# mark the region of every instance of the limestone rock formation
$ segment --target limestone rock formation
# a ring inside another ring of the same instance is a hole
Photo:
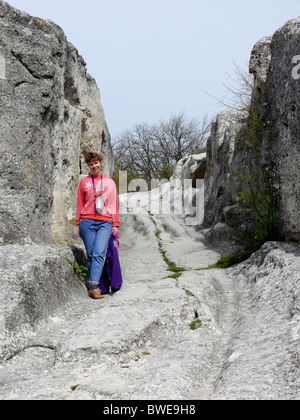
[[[176,400],[231,399],[299,399],[300,287],[300,246],[269,241],[248,260],[228,270],[212,268],[223,249],[208,245],[202,231],[187,226],[185,215],[170,211],[170,185],[164,184],[155,192],[158,212],[150,210],[148,192],[120,195],[120,207],[126,210],[121,216],[120,241],[120,258],[124,283],[120,291],[96,302],[88,298],[84,285],[74,273],[69,261],[83,256],[79,248],[45,244],[72,214],[74,188],[83,170],[78,158],[85,147],[101,146],[106,155],[106,169],[110,168],[109,138],[95,82],[87,75],[83,61],[57,26],[15,10],[0,0],[0,83],[1,187],[0,228],[2,243],[17,242],[0,247],[1,282],[0,307],[0,400],[127,400],[172,399]],[[297,213],[294,208],[297,198],[298,166],[283,167],[297,162],[297,109],[291,89],[298,95],[296,80],[287,80],[288,60],[282,48],[294,50],[292,42],[300,24],[295,20],[275,34],[272,43],[272,75],[268,71],[269,40],[256,44],[250,66],[256,78],[256,95],[250,106],[264,118],[273,118],[276,125],[273,160],[278,176],[278,192],[282,229],[295,235],[298,231]],[[178,164],[174,176],[178,181],[202,179],[206,167],[206,223],[220,233],[236,228],[239,223],[234,208],[240,186],[234,171],[251,169],[253,146],[249,138],[249,115],[244,112],[222,112],[214,121],[206,157],[192,156]],[[287,72],[281,83],[279,65]],[[51,224],[51,216],[61,222],[61,226]],[[178,197],[181,205],[182,192],[179,187]],[[282,53],[287,62],[281,62]]]
[[[221,112],[217,115],[212,124],[210,136],[207,143],[207,169],[205,179],[205,208],[204,225],[211,228],[207,236],[213,241],[230,240],[243,223],[242,219],[235,210],[238,203],[238,197],[243,188],[241,180],[237,173],[243,174],[256,172],[255,149],[251,135],[252,113],[260,113],[263,92],[267,79],[267,74],[271,57],[270,45],[272,37],[264,37],[255,44],[251,53],[249,70],[254,76],[254,82],[250,110],[237,111],[233,110]]]
[[[270,122],[274,124],[274,135],[272,149],[273,170],[275,175],[278,211],[278,226],[282,234],[289,240],[300,241],[300,214],[299,210],[300,194],[300,168],[299,164],[300,154],[300,145],[299,141],[300,131],[300,80],[294,75],[294,58],[300,55],[300,16],[276,31],[272,38],[271,47],[271,60],[261,106],[261,113],[265,123]]]
[[[246,111],[225,111],[217,115],[212,124],[211,133],[207,143],[207,163],[205,179],[205,206],[204,223],[209,226],[214,226],[219,223],[224,224],[225,220],[224,208],[225,209],[236,205],[240,182],[236,174],[236,170],[240,164],[247,165],[240,161],[248,157],[243,156],[244,146],[240,145],[240,150],[237,146],[238,142],[237,139],[240,138],[240,143],[244,143],[244,133],[246,129],[248,114]],[[242,153],[237,153],[242,149]]]
[[[174,175],[173,173],[172,180],[177,179],[183,183],[184,183],[184,180],[191,180],[193,188],[197,188],[196,187],[197,180],[202,179],[204,180],[206,169],[206,161],[207,163],[206,153],[197,154],[191,155],[180,160],[177,164],[174,170]]]
[[[81,175],[86,173],[82,155],[85,150],[94,149],[103,153],[105,171],[109,176],[113,169],[113,158],[110,143],[110,139],[100,98],[99,90],[94,79],[87,72],[85,63],[74,46],[67,41],[62,29],[52,22],[33,17],[12,7],[7,3],[0,0],[0,167],[1,178],[0,197],[0,240],[2,244],[14,243],[49,242],[54,238],[62,240],[73,234],[69,221],[73,219],[76,205],[77,186]]]
[[[177,163],[170,181],[170,188],[171,190],[177,198],[178,208],[182,206],[183,208],[182,217],[184,217],[186,225],[191,226],[198,226],[202,224],[204,216],[204,178],[206,171],[206,164],[207,162],[206,153],[201,153],[188,156],[182,159]]]
[[[263,94],[265,85],[268,80],[268,72],[270,64],[271,58],[271,48],[272,36],[268,36],[261,39],[255,44],[252,50],[249,65],[249,73],[254,75],[254,83],[251,101],[251,107],[252,111],[259,112],[260,110],[262,94]]]
[[[235,283],[237,310],[232,325],[231,333],[234,338],[231,343],[227,365],[218,383],[217,389],[212,399],[223,399],[298,400],[300,386],[299,365],[300,320],[299,315],[300,294],[299,279],[300,246],[277,242],[268,242],[246,262],[228,270],[227,274],[233,276]]]
[[[212,228],[211,232],[222,230],[232,234],[242,222],[234,211],[238,195],[242,190],[242,185],[237,175],[237,171],[244,175],[248,173],[255,179],[258,164],[262,166],[262,171],[270,171],[275,182],[276,207],[277,219],[277,231],[285,238],[298,241],[300,237],[299,195],[300,187],[300,178],[299,163],[300,149],[299,140],[300,113],[298,104],[300,99],[300,83],[299,78],[293,77],[295,64],[294,57],[299,54],[300,46],[300,17],[281,27],[272,37],[265,37],[256,43],[251,54],[249,70],[254,76],[254,82],[249,117],[247,117],[246,112],[226,111],[219,114],[212,125],[212,129],[207,148],[208,152],[205,196],[205,223]],[[258,116],[258,121],[265,130],[260,139],[261,143],[260,149],[261,153],[260,161],[255,161],[256,147],[252,135],[254,114]],[[270,162],[266,165],[269,158],[268,154],[267,127],[274,127],[271,138],[272,150]]]
[[[121,291],[100,301],[92,301],[68,271],[72,269],[69,265],[59,271],[68,252],[63,248],[59,259],[57,250],[44,253],[33,246],[28,246],[28,259],[24,262],[24,254],[20,256],[17,245],[12,250],[11,255],[2,271],[4,278],[5,305],[0,304],[0,326],[9,328],[9,335],[0,329],[1,339],[7,341],[0,360],[0,400],[16,399],[35,400],[128,400],[170,399],[183,400],[216,400],[299,399],[299,364],[300,320],[299,313],[299,245],[268,243],[249,260],[228,270],[203,269],[217,260],[220,255],[205,246],[202,233],[186,227],[178,216],[141,214],[122,216],[121,243],[120,252],[124,281]],[[169,270],[161,252],[184,270],[178,279]],[[10,284],[20,288],[27,294],[11,293]],[[49,278],[39,264],[45,262]],[[49,304],[43,306],[46,297]],[[26,266],[17,265],[18,261]]]
[[[74,255],[68,247],[64,246],[16,245],[0,246],[1,276],[0,313],[0,361],[10,357],[27,343],[30,336],[37,326],[43,321],[56,315],[61,311],[70,309],[78,300],[86,298],[86,288],[74,271],[70,263],[75,261]]]

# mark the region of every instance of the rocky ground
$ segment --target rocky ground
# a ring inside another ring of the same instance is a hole
[[[2,173],[0,213],[0,399],[99,400],[112,399],[299,399],[300,287],[300,246],[286,243],[268,243],[246,262],[228,270],[206,269],[217,260],[224,249],[205,244],[203,232],[196,229],[203,219],[203,189],[190,197],[190,202],[197,202],[196,217],[183,217],[153,208],[146,210],[148,199],[146,194],[121,197],[122,207],[130,212],[121,216],[120,254],[124,283],[122,290],[99,301],[89,300],[85,286],[74,273],[69,261],[82,256],[82,242],[75,248],[50,244],[54,238],[57,243],[71,242],[74,238],[72,214],[76,205],[78,180],[85,170],[78,158],[84,150],[98,147],[101,138],[106,174],[113,173],[113,159],[109,135],[96,82],[87,74],[85,62],[57,25],[18,11],[0,0],[1,42],[0,48],[1,110],[0,133]],[[256,44],[251,54],[250,71],[255,76],[251,107],[265,123],[274,122],[272,145],[272,165],[279,208],[278,222],[285,237],[299,242],[299,141],[299,104],[300,84],[291,60],[299,53],[300,17],[288,22],[271,37],[264,38]],[[247,173],[256,155],[246,129],[249,124],[246,114],[226,111],[215,118],[207,147],[207,155],[182,159],[172,178],[182,183],[205,178],[205,223],[214,227],[211,237],[217,247],[219,238],[231,238],[237,223],[233,205],[241,189],[236,172]],[[156,205],[169,193],[165,187],[155,197]],[[181,206],[181,191],[174,189],[178,199],[173,210]],[[185,268],[176,275],[169,267]],[[23,156],[21,173],[18,155]],[[137,209],[144,210],[142,214],[135,214]]]
[[[1,302],[1,314],[2,324],[8,319],[12,326],[12,316],[8,317],[8,310],[16,313],[16,330],[8,337],[2,325],[2,361],[0,365],[0,399],[126,400],[143,399],[298,399],[300,386],[299,365],[300,318],[299,247],[287,244],[269,243],[248,261],[228,270],[202,269],[217,261],[221,250],[211,249],[205,244],[202,233],[184,225],[184,220],[177,216],[150,215],[150,213],[122,216],[120,257],[123,271],[124,283],[122,290],[99,301],[89,300],[84,286],[76,281],[70,284],[62,279],[67,275],[62,273],[58,284],[49,286],[51,292],[44,302],[48,308],[41,316],[43,320],[35,323],[24,310],[13,309],[24,305],[25,281],[33,270],[43,291],[43,277],[34,269],[26,267],[16,255],[16,248],[4,257],[4,247],[0,247],[2,261],[7,261],[2,270],[4,297],[8,302]],[[166,251],[165,257],[186,269],[179,278],[168,278],[173,272],[167,271],[168,266],[160,250]],[[28,245],[27,264],[41,258],[42,253],[32,245]],[[45,269],[51,266],[51,253],[48,248]],[[39,304],[36,297],[32,304],[35,309],[44,306],[43,298]],[[55,308],[46,304],[53,300],[62,302]],[[18,280],[22,285],[23,295],[18,288]],[[61,293],[54,299],[55,289]],[[21,329],[20,321],[28,326]],[[64,261],[68,253],[65,249],[63,255]]]

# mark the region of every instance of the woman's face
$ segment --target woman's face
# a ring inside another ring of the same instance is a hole
[[[88,165],[92,175],[97,176],[99,176],[101,173],[101,162],[98,160],[94,160],[96,161],[90,161]]]

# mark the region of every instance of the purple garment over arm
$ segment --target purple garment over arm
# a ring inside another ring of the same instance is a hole
[[[117,232],[113,232],[111,236],[109,241],[106,255],[106,259],[100,281],[100,289],[103,294],[107,294],[111,288],[112,292],[118,291],[121,287],[123,282],[120,264],[118,251],[119,247],[118,241],[119,237]]]

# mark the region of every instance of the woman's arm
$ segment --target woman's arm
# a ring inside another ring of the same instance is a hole
[[[114,230],[118,231],[119,225],[119,213],[118,198],[116,186],[114,181],[112,179],[112,191],[110,196],[111,200],[111,205],[112,203],[111,209],[113,210],[112,214],[113,228],[113,232]]]
[[[82,187],[82,183],[80,182],[78,189],[77,201],[76,220],[77,225],[79,226],[80,223],[81,213],[84,207],[85,201],[84,192]]]

